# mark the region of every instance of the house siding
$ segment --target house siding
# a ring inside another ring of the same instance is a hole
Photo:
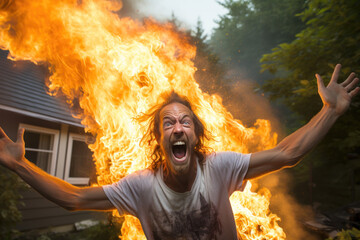
[[[21,231],[26,231],[36,229],[41,229],[73,224],[76,222],[81,221],[87,219],[96,219],[101,220],[106,218],[106,213],[98,212],[82,211],[74,212],[70,212],[60,207],[46,199],[34,190],[29,188],[20,192],[23,197],[22,201],[24,205],[19,205],[19,209],[22,214],[22,221],[17,224],[17,229]]]

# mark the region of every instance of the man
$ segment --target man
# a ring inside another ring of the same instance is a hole
[[[152,125],[147,134],[149,141],[157,141],[152,157],[154,161],[150,168],[127,176],[115,184],[101,187],[79,188],[59,179],[49,175],[32,164],[24,156],[23,128],[19,130],[17,142],[12,142],[0,128],[0,163],[16,173],[25,181],[48,199],[69,210],[108,210],[116,207],[120,213],[129,213],[139,218],[147,239],[237,239],[235,223],[229,201],[229,197],[233,191],[242,189],[243,181],[264,175],[286,167],[291,167],[298,163],[303,156],[321,140],[335,122],[349,107],[351,100],[360,90],[357,86],[359,80],[353,72],[343,83],[337,83],[341,67],[339,63],[335,68],[330,82],[326,88],[320,76],[316,75],[318,83],[318,90],[323,103],[323,108],[306,125],[287,137],[272,149],[251,154],[228,152],[206,154],[202,141],[206,136],[202,123],[193,112],[189,102],[173,93],[164,104],[153,111],[151,115]]]

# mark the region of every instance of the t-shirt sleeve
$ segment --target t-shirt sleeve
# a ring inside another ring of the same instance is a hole
[[[125,177],[119,181],[110,185],[104,185],[103,188],[106,195],[110,201],[117,209],[120,215],[125,214],[130,214],[134,216],[138,216],[139,209],[144,203],[144,196],[149,189],[149,186],[151,186],[152,176],[147,170],[133,173]]]
[[[245,154],[233,152],[217,152],[219,153],[214,153],[213,157],[210,159],[214,162],[212,164],[225,186],[228,190],[230,196],[234,191],[238,191],[238,190],[242,191],[245,187],[246,181],[245,183],[244,179],[247,173],[249,167],[249,163],[251,154]]]

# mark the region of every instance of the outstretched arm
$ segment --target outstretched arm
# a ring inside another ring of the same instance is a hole
[[[24,142],[23,139],[24,129],[19,129],[16,143],[12,142],[0,126],[0,164],[15,172],[27,183],[45,197],[62,207],[69,210],[107,210],[115,208],[108,199],[103,190],[102,187],[90,187],[82,188],[74,186],[60,179],[50,175],[45,172],[24,158],[25,152]]]
[[[274,148],[269,150],[253,153],[250,160],[249,170],[245,178],[248,179],[255,178],[280,169],[285,167],[289,167],[293,166],[299,162],[303,156],[307,153],[323,139],[326,134],[340,116],[345,113],[349,106],[352,98],[357,95],[360,89],[357,86],[359,79],[355,78],[355,74],[351,73],[345,81],[341,83],[337,83],[341,67],[339,63],[335,68],[331,79],[328,86],[325,86],[321,77],[317,73],[316,75],[318,86],[318,91],[323,103],[323,107],[307,124],[284,139]]]

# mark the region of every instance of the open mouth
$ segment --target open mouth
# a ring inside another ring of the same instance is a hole
[[[184,160],[186,155],[187,150],[186,145],[187,144],[183,141],[178,141],[174,143],[173,142],[172,148],[172,152],[176,160]]]

